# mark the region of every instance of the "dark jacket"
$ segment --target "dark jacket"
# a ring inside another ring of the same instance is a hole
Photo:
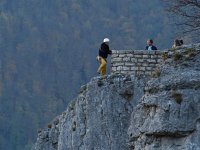
[[[112,54],[112,52],[109,48],[109,47],[106,43],[102,43],[100,48],[99,51],[99,56],[105,58],[105,60],[108,56],[108,54]]]
[[[152,50],[157,50],[157,47],[152,45]],[[148,47],[150,46],[146,46],[145,50],[148,50]]]

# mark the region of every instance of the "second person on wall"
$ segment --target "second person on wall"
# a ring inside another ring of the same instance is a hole
[[[155,50],[157,50],[157,47],[153,45],[153,40],[152,39],[148,39],[147,41],[147,45],[145,49],[146,50],[150,51]]]

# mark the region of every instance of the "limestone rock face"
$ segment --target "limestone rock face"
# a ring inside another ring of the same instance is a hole
[[[137,79],[132,76],[114,75],[109,77],[106,79],[94,78],[88,84],[81,87],[79,94],[76,100],[72,101],[67,109],[59,118],[59,124],[57,125],[51,122],[51,128],[46,129],[38,134],[38,138],[36,143],[33,148],[33,150],[128,150],[128,136],[127,131],[129,126],[131,114],[138,101],[144,93],[144,81]]]
[[[131,120],[131,124],[129,128],[128,132],[130,139],[129,143],[130,149],[141,150],[196,150],[200,149],[200,81],[200,56],[198,51],[188,57],[187,54],[190,53],[188,50],[184,50],[179,54],[182,55],[180,60],[174,61],[167,65],[162,66],[160,72],[160,76],[156,78],[152,79],[146,84],[145,89],[145,95],[141,99],[139,103],[133,112]]]
[[[135,77],[135,74],[127,75],[117,74],[109,76],[105,79],[98,78],[94,78],[86,85],[82,86],[77,98],[70,103],[66,111],[61,115],[55,118],[48,126],[45,130],[39,131],[37,141],[31,150],[129,150],[200,150],[200,66],[200,45],[193,45],[181,47],[171,53],[165,54],[165,63],[160,66],[154,73],[154,78],[149,79],[141,77]]]

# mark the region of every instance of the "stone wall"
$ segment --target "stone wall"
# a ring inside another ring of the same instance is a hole
[[[144,75],[148,76],[152,74],[152,73],[156,68],[163,60],[163,58],[162,57],[164,52],[168,52],[166,51],[154,51],[136,50],[112,50],[113,53],[111,57],[111,73],[121,73],[128,74],[133,73],[137,76],[140,75]]]

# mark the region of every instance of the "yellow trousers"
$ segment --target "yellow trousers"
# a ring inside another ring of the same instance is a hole
[[[106,73],[106,65],[107,63],[105,59],[101,57],[100,58],[100,65],[98,69],[98,72],[102,75],[100,76],[104,76]]]

